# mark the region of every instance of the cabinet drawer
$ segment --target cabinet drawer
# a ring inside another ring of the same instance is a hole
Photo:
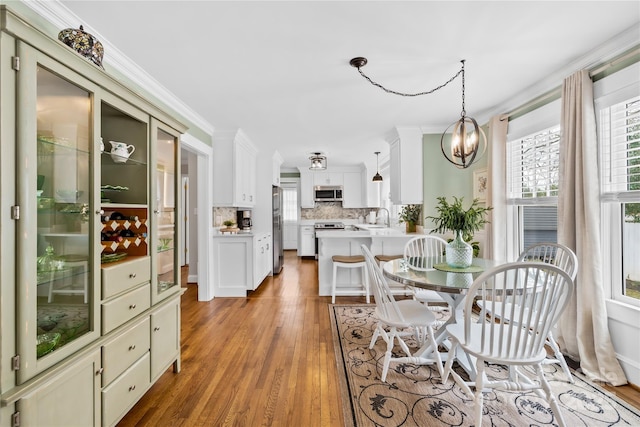
[[[101,267],[102,281],[102,300],[106,299],[142,283],[150,281],[150,257],[140,257],[142,258],[132,260],[114,265],[106,265]]]
[[[105,334],[138,315],[150,307],[150,283],[143,286],[114,299],[102,304],[102,333]]]
[[[150,357],[148,351],[144,356],[137,361],[119,377],[108,386],[102,390],[102,399],[103,415],[102,422],[103,426],[109,426],[114,425],[147,390],[150,384]]]
[[[148,317],[128,331],[102,347],[102,366],[104,370],[102,377],[102,385],[104,386],[108,384],[116,378],[145,353],[150,349],[150,320]]]

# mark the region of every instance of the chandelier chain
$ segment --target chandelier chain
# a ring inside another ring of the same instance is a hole
[[[357,68],[358,72],[367,80],[373,85],[383,90],[388,93],[408,97],[412,97],[430,94],[435,92],[443,88],[453,81],[461,74],[463,75],[463,83],[464,81],[464,61],[462,61],[463,64],[461,70],[460,70],[446,82],[430,90],[416,93],[405,93],[396,91],[389,89],[378,83],[374,81],[363,72],[360,67]],[[463,90],[463,95],[464,93],[464,88]],[[464,87],[464,83],[463,84],[463,89]]]
[[[462,67],[461,71],[462,75],[462,106],[461,117],[466,117],[465,102],[465,74],[464,70],[465,60],[462,60]]]

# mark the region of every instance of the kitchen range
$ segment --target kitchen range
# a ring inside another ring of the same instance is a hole
[[[345,225],[341,222],[316,222],[314,226],[315,232],[315,258],[318,259],[318,234],[317,236],[318,231],[329,230],[337,231],[338,230],[345,230]]]

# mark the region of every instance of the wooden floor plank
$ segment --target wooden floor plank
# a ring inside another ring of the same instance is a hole
[[[186,283],[188,269],[183,269],[183,287],[187,288],[181,303],[182,324],[181,328],[182,370],[176,375],[169,368],[121,421],[118,426],[342,426],[343,418],[328,306],[331,297],[318,297],[317,261],[297,258],[295,251],[286,251],[284,269],[280,275],[267,278],[257,290],[249,293],[247,298],[217,298],[208,302],[197,302],[197,285]],[[632,386],[608,388],[635,406],[640,407],[639,393]],[[364,297],[338,297],[338,303],[364,303]]]

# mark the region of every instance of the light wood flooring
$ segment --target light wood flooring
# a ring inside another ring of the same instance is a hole
[[[343,426],[337,370],[330,326],[328,306],[331,298],[317,296],[317,266],[315,261],[297,258],[295,251],[285,251],[284,268],[279,275],[267,278],[257,290],[249,293],[247,298],[217,298],[208,302],[197,302],[197,284],[185,284],[187,271],[183,268],[183,285],[187,290],[182,299],[182,369],[178,375],[169,369],[120,422],[120,426]],[[640,409],[640,392],[631,386],[609,389]],[[338,297],[340,303],[364,303],[364,297]]]

